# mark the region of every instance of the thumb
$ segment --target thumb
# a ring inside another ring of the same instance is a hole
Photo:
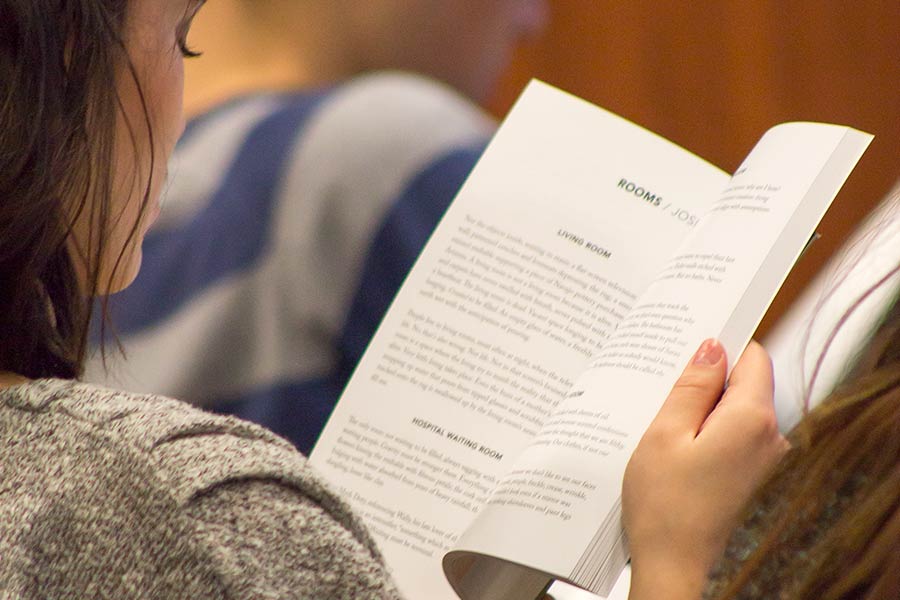
[[[708,339],[703,342],[682,374],[676,382],[656,417],[657,424],[670,431],[683,431],[695,437],[720,398],[725,384],[727,362],[724,349],[716,339]]]

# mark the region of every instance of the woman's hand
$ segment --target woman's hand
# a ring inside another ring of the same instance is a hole
[[[632,456],[626,470],[623,488],[623,519],[632,557],[631,599],[700,598],[708,571],[722,552],[745,503],[789,447],[778,431],[773,402],[772,364],[763,348],[752,341],[732,372],[727,390],[722,394],[726,371],[726,358],[719,342],[706,340],[680,377]]]

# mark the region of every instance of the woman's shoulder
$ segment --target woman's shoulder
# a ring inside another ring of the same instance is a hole
[[[126,577],[136,582],[133,590],[166,589],[165,597],[219,597],[209,590],[235,590],[245,584],[239,570],[226,559],[237,557],[267,565],[271,578],[259,586],[277,585],[277,576],[303,569],[298,565],[268,554],[275,547],[300,551],[312,541],[302,530],[280,531],[276,523],[315,523],[317,535],[333,539],[344,556],[355,556],[357,569],[376,574],[367,580],[390,588],[373,543],[351,512],[307,467],[304,458],[287,442],[257,426],[236,419],[210,414],[169,398],[128,393],[75,382],[44,379],[0,392],[0,487],[11,486],[16,492],[0,496],[0,512],[13,511],[19,518],[0,524],[0,554],[21,558],[15,564],[36,564],[42,573],[81,574],[85,581]],[[23,571],[6,572],[0,566],[0,579],[24,586],[38,575]],[[320,564],[303,572],[307,585],[319,586],[330,565]],[[251,533],[244,526],[251,517],[256,525]],[[245,543],[250,535],[253,541],[249,553]],[[54,593],[72,590],[51,587]],[[57,548],[59,556],[46,556]]]
[[[178,502],[186,502],[190,497],[224,481],[237,478],[278,479],[308,490],[314,497],[326,497],[328,492],[306,465],[305,458],[288,442],[265,429],[249,422],[204,411],[177,400],[157,395],[131,393],[79,382],[49,379],[39,380],[4,391],[0,397],[0,405],[8,414],[7,420],[15,421],[23,431],[51,431],[58,444],[72,443],[77,446],[80,440],[89,437],[109,451],[125,456],[151,470]]]
[[[16,516],[0,520],[0,578],[6,591],[20,598],[59,597],[109,597],[100,590],[112,591],[124,598],[136,598],[153,589],[152,597],[209,598],[222,597],[216,591],[218,578],[214,562],[207,560],[208,551],[196,542],[195,532],[147,449],[142,448],[150,439],[129,434],[128,421],[144,413],[141,398],[66,381],[40,380],[0,391],[0,483],[0,513]],[[125,580],[133,594],[122,588]]]
[[[242,440],[244,444],[267,446],[292,454],[292,446],[286,441],[258,426],[238,419],[217,415],[191,406],[186,403],[159,395],[133,393],[70,380],[42,379],[4,390],[0,395],[0,404],[6,412],[26,414],[32,426],[38,426],[45,421],[66,421],[70,426],[69,435],[82,435],[86,430],[107,438],[109,442],[130,447],[133,451],[153,455],[165,449],[167,445],[181,446],[181,442],[194,439],[195,444],[216,446],[222,440],[232,438]]]

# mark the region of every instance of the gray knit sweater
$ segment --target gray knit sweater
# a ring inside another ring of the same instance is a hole
[[[259,427],[230,418],[211,415],[167,398],[129,394],[66,381],[44,380],[0,391],[0,599],[184,599],[399,598],[372,540],[347,507],[322,485],[290,445]]]

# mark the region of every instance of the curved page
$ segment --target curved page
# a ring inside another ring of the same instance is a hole
[[[502,476],[541,429],[553,409],[563,400],[579,372],[598,357],[598,350],[729,179],[725,173],[663,139],[605,111],[545,85],[532,83],[502,126],[424,250],[363,358],[312,455],[312,464],[352,501],[374,533],[402,590],[409,598],[455,598],[442,573],[441,558],[479,511]],[[548,519],[571,519],[571,509],[560,503],[544,516]],[[518,532],[505,527],[503,534],[515,545]],[[564,567],[577,557],[565,556]]]
[[[630,454],[682,370],[703,339],[720,338],[732,363],[740,355],[773,297],[829,205],[872,137],[842,126],[794,122],[775,127],[763,137],[681,247],[665,261],[660,272],[591,360],[587,369],[494,490],[490,500],[444,564],[463,598],[515,598],[520,596],[479,589],[478,565],[490,570],[493,577],[524,581],[546,572],[598,593],[607,593],[624,566],[627,556],[620,524],[620,481]]]

